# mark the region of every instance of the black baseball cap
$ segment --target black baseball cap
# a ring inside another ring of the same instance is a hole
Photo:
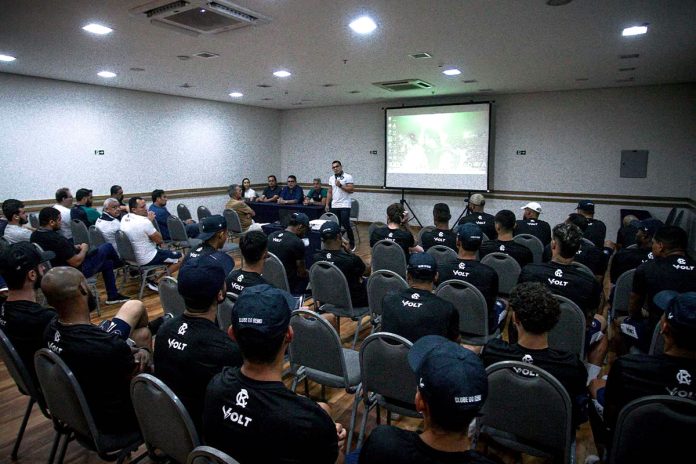
[[[413,345],[408,354],[408,363],[418,379],[418,389],[432,410],[436,410],[444,414],[464,414],[468,415],[479,410],[485,402],[488,392],[488,383],[487,376],[483,363],[475,353],[439,335],[427,335],[417,340]]]
[[[297,213],[293,213],[290,217],[291,222],[297,222],[295,223],[306,225],[304,226],[309,227],[309,218],[306,214],[299,212],[295,212]]]
[[[225,218],[221,215],[214,215],[204,218],[201,222],[201,232],[196,238],[201,240],[206,241],[216,234],[218,232],[227,228],[227,224]]]
[[[340,225],[333,221],[330,220],[321,225],[320,233],[322,240],[326,240],[335,238],[336,236],[340,234],[341,230]]]
[[[469,249],[473,247],[477,248],[481,245],[483,238],[482,231],[479,225],[473,222],[469,222],[458,226],[457,231],[457,236],[462,245],[465,249]]]
[[[664,225],[662,221],[654,218],[649,218],[638,222],[637,226],[639,230],[642,230],[645,236],[649,237],[653,237],[659,228],[660,228]]]
[[[595,207],[594,203],[590,200],[580,200],[576,208],[577,210],[581,210],[590,213],[594,213],[595,209]]]
[[[696,292],[689,292],[681,293],[671,290],[665,290],[656,294],[653,300],[656,305],[664,311],[668,323],[688,332],[696,337]]]
[[[410,256],[407,269],[408,271],[414,278],[422,280],[433,279],[437,271],[437,264],[434,257],[427,253],[415,253]]]
[[[256,335],[261,339],[272,339],[284,334],[289,325],[292,309],[297,304],[291,294],[267,284],[262,284],[245,288],[240,294],[233,310],[232,324],[235,332],[248,331]]]
[[[29,242],[24,241],[10,245],[2,254],[2,259],[0,259],[1,269],[2,275],[8,275],[16,273],[24,277],[28,271],[35,268],[41,263],[49,261],[55,257],[54,251],[40,251],[36,246]]]
[[[178,276],[178,291],[186,301],[186,305],[194,309],[206,309],[216,297],[218,293],[223,287],[226,275],[224,269],[221,264],[210,256],[202,256],[194,259],[188,258],[181,267]]]

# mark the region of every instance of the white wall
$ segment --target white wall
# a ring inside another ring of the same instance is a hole
[[[0,73],[0,199],[12,197],[24,200],[52,198],[57,187],[68,186],[74,191],[81,187],[92,188],[97,195],[107,194],[111,184],[121,184],[126,192],[141,192],[161,188],[165,190],[222,186],[249,177],[255,182],[264,181],[268,171],[280,171],[280,111],[230,104]],[[105,156],[94,156],[95,149],[105,149]]]

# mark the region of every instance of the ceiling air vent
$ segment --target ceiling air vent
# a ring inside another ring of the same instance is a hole
[[[270,22],[270,18],[225,0],[217,0],[213,1],[207,0],[154,0],[129,10],[130,14],[145,19],[149,19],[152,24],[168,27],[183,32],[194,35],[203,34],[215,34],[248,26],[266,24]]]
[[[373,83],[373,85],[377,86],[385,90],[396,92],[414,90],[420,90],[433,88],[433,85],[419,79],[405,79],[407,80],[390,81]]]

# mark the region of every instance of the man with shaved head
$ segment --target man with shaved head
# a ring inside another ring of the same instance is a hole
[[[49,304],[57,310],[58,317],[50,322],[43,336],[47,347],[62,358],[74,374],[84,393],[98,428],[106,433],[120,433],[137,431],[138,427],[130,399],[129,388],[131,377],[140,372],[149,370],[151,355],[152,335],[149,329],[147,312],[142,302],[135,300],[128,301],[120,308],[113,319],[104,321],[99,327],[90,322],[90,311],[96,304],[95,296],[91,292],[84,277],[77,269],[70,267],[57,267],[50,270],[42,279],[41,287]]]

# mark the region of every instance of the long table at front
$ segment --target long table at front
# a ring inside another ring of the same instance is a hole
[[[301,212],[306,214],[310,220],[319,219],[324,212],[325,211],[324,206],[318,205],[286,204],[281,205],[274,203],[251,202],[247,204],[255,211],[254,221],[261,223],[272,223],[280,220],[280,210],[288,210],[292,212]]]

